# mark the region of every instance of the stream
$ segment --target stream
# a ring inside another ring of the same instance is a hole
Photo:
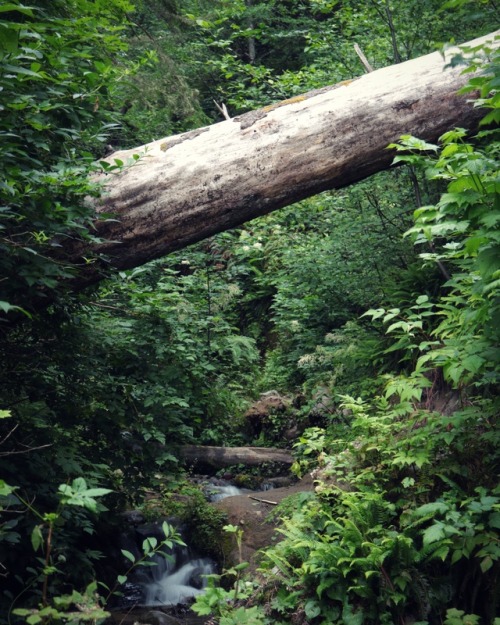
[[[176,545],[168,558],[160,558],[157,565],[152,567],[140,567],[121,589],[123,595],[120,600],[109,606],[112,615],[105,625],[205,625],[208,620],[208,616],[197,616],[189,607],[194,598],[203,593],[206,586],[206,574],[219,573],[216,563],[189,548]],[[227,556],[237,561],[242,558],[250,563],[259,550],[272,544],[277,525],[266,520],[271,505],[275,505],[292,494],[302,493],[306,496],[312,496],[314,482],[311,477],[297,482],[288,476],[271,477],[259,484],[256,491],[240,490],[226,481],[214,480],[209,483],[201,477],[194,482],[202,487],[207,498],[212,501],[226,499],[216,506],[227,513],[228,523],[234,525],[241,524],[245,526],[245,535],[241,548],[235,549]],[[136,557],[142,557],[142,542],[149,536],[154,536],[159,540],[163,539],[162,522],[147,523],[139,511],[130,511],[127,515],[129,530],[121,534],[120,548],[128,550]],[[253,495],[232,500],[233,496],[252,492]],[[190,534],[185,530],[184,539],[189,545]],[[182,527],[177,526],[177,530],[182,534]],[[263,493],[273,490],[268,496]],[[171,518],[168,523],[175,524]]]
[[[165,558],[160,557],[157,566],[151,567],[152,579],[144,585],[144,606],[174,606],[203,593],[206,583],[206,575],[215,573],[215,564],[210,558],[192,558],[182,563],[177,561],[170,562]]]
[[[167,558],[157,553],[152,559],[153,566],[139,567],[122,588],[123,597],[115,608],[119,613],[137,608],[144,609],[181,606],[203,592],[207,584],[206,576],[217,572],[216,564],[211,558],[200,556],[187,546],[174,545]],[[122,536],[121,547],[134,555],[137,559],[141,557],[142,544],[145,538],[153,536],[159,541],[163,538],[160,524],[153,523],[138,526],[132,531]],[[212,502],[251,491],[240,489],[230,484],[210,484],[207,490],[207,499]],[[189,536],[182,536],[185,542],[189,542]],[[178,530],[182,534],[182,527]],[[183,618],[181,622],[186,622]]]

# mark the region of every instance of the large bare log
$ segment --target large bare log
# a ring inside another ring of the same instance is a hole
[[[107,159],[133,163],[133,155],[140,155],[140,159],[116,174],[109,174],[105,183],[105,194],[96,210],[116,214],[118,221],[100,221],[96,225],[98,235],[108,240],[92,250],[107,256],[112,266],[121,269],[133,267],[325,190],[344,187],[389,167],[394,155],[386,146],[407,132],[430,142],[454,126],[475,128],[483,113],[472,105],[468,98],[456,93],[471,76],[461,74],[463,68],[446,66],[455,50],[450,50],[445,58],[438,52],[366,74],[356,79],[320,89],[207,127],[153,142],[140,148],[114,153]],[[75,244],[68,256],[75,261],[89,255],[89,250]],[[82,284],[99,278],[91,264],[82,272]],[[493,34],[467,44],[474,45],[493,38]]]
[[[243,464],[249,466],[256,466],[266,462],[270,462],[281,463],[289,465],[293,464],[293,457],[289,450],[274,448],[250,447],[222,447],[190,445],[185,445],[180,450],[180,455],[185,463],[193,465],[211,466],[217,469],[228,466],[239,464]]]

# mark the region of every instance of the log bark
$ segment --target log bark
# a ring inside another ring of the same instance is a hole
[[[92,252],[103,255],[111,266],[120,269],[131,268],[285,206],[326,190],[344,187],[389,167],[395,154],[386,147],[404,134],[411,134],[432,142],[455,125],[475,130],[484,112],[474,108],[468,97],[456,93],[471,76],[461,74],[463,67],[446,66],[455,50],[448,51],[445,58],[438,52],[367,74],[353,80],[330,86],[203,128],[153,142],[139,148],[114,153],[107,160],[111,163],[118,159],[126,164],[121,172],[103,177],[105,192],[97,208],[98,213],[113,213],[118,221],[96,221],[97,235],[109,241],[93,247]],[[81,262],[89,253],[88,245],[74,242],[66,247],[67,259],[83,265],[79,286],[100,279],[98,263]],[[493,34],[468,43],[474,45],[493,38]],[[141,156],[136,163],[133,155]]]
[[[294,462],[291,452],[286,449],[254,447],[225,447],[186,445],[180,448],[180,456],[186,464],[197,466],[209,466],[218,469],[237,464],[243,464],[249,466],[257,466],[263,463],[268,462],[280,463],[290,465]]]

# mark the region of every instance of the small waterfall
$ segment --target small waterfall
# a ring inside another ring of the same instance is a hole
[[[143,607],[156,606],[173,606],[184,603],[203,593],[207,583],[206,576],[216,572],[215,564],[211,559],[200,557],[187,547],[175,545],[167,556],[157,554],[152,557],[153,566],[138,567],[123,587],[123,599],[120,603],[120,607],[139,606]],[[153,536],[160,542],[163,538],[161,523],[137,525],[134,531],[121,536],[121,546],[134,555],[137,561],[142,557],[142,544],[145,538]],[[212,483],[205,487],[206,496],[209,501],[216,502],[228,497],[240,495],[250,491],[226,483],[219,479],[217,484]]]
[[[264,482],[261,486],[261,490],[263,491],[267,491],[272,490],[275,488],[274,484],[269,482]]]
[[[210,485],[209,497],[209,501],[214,502],[219,501],[225,498],[242,494],[243,491],[237,487],[233,485]]]
[[[170,551],[163,549],[167,555],[155,554],[151,559],[152,566],[141,566],[137,568],[123,587],[123,597],[119,607],[124,608],[133,605],[137,607],[162,606],[173,606],[186,602],[197,595],[202,594],[207,584],[206,576],[215,573],[216,569],[215,563],[209,558],[203,558],[194,553],[188,547],[174,544]],[[137,557],[141,551],[140,547],[144,539],[149,536],[155,536],[159,541],[163,538],[159,525],[151,524],[134,530],[134,535],[122,536],[122,544]]]
[[[212,561],[207,558],[198,558],[187,562],[175,570],[166,570],[162,576],[157,580],[151,582],[144,587],[145,593],[145,605],[150,606],[170,606],[179,604],[202,593],[206,585],[206,576],[214,572],[214,566]]]

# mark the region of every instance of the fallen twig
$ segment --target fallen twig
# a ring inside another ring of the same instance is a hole
[[[278,502],[262,499],[249,495],[248,496],[249,498],[256,501],[267,504],[272,505],[278,505]]]

